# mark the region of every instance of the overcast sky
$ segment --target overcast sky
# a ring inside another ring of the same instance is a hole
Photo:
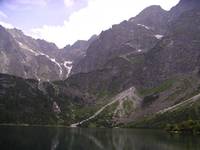
[[[35,38],[39,38],[44,39],[48,41],[53,42],[60,48],[73,43],[77,40],[86,40],[94,34],[99,34],[103,30],[110,28],[114,24],[116,24],[135,16],[142,10],[146,7],[152,5],[160,5],[163,9],[168,10],[179,2],[179,0],[0,0],[0,24],[8,28],[12,28],[15,27],[22,30],[27,34],[32,36]]]

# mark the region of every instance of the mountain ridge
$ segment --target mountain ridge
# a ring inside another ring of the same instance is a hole
[[[113,25],[111,29],[102,32],[100,35],[93,37],[88,41],[78,41],[72,46],[66,46],[63,51],[67,52],[62,54],[63,58],[59,56],[59,61],[41,52],[37,57],[30,47],[28,52],[40,59],[42,64],[44,59],[51,60],[52,64],[56,65],[58,75],[60,66],[71,67],[67,64],[74,63],[69,77],[55,81],[41,80],[37,81],[20,78],[14,78],[8,75],[2,75],[0,87],[2,92],[0,94],[0,110],[6,112],[1,115],[2,118],[6,116],[13,117],[12,121],[19,122],[23,122],[24,114],[20,112],[20,119],[12,113],[17,112],[20,107],[26,113],[26,107],[31,107],[26,103],[25,99],[30,100],[34,107],[29,109],[37,111],[32,96],[38,97],[38,102],[42,102],[40,107],[45,108],[46,114],[42,114],[47,118],[40,121],[46,123],[50,120],[55,124],[71,125],[82,120],[88,120],[80,125],[90,127],[111,127],[129,124],[133,125],[138,124],[142,126],[149,124],[148,120],[158,112],[177,105],[200,93],[199,89],[200,81],[199,75],[200,37],[199,30],[200,21],[199,2],[195,0],[190,1],[181,0],[179,4],[167,12],[163,10],[158,6],[153,6],[149,7],[143,11],[137,16],[121,23],[117,25]],[[177,117],[172,117],[167,120],[161,120],[161,124],[182,121],[191,117],[196,120],[200,119],[198,113],[199,107],[195,108],[191,107],[191,111],[195,111],[195,114],[190,113],[183,118],[184,113],[180,113]],[[29,54],[23,53],[23,48],[19,52],[20,46],[13,37],[5,32],[6,37],[0,46],[6,47],[10,40],[13,44],[9,50],[18,51],[21,57],[30,56]],[[136,89],[137,93],[136,97],[126,92],[130,88]],[[123,94],[127,95],[114,103],[112,103],[113,98]],[[73,50],[81,54],[76,57],[75,62],[71,62],[74,55]],[[21,104],[14,110],[15,106],[10,101]],[[37,123],[38,115],[34,121],[28,120],[28,123]],[[67,60],[64,58],[68,51],[71,53]],[[25,90],[30,96],[22,94]],[[34,116],[35,111],[30,111],[30,114]],[[16,100],[12,95],[12,91],[16,96]],[[155,122],[157,128],[160,125]],[[7,96],[8,102],[4,101]],[[97,116],[94,115],[101,110]],[[42,67],[40,71],[45,71]],[[3,62],[7,60],[4,57]],[[136,98],[139,97],[141,101]],[[96,116],[93,118],[89,117]]]

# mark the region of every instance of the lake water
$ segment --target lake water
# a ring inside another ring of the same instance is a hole
[[[91,129],[69,128],[58,128],[36,127],[0,127],[0,150],[200,150],[200,136],[176,135],[171,135],[163,131],[149,130],[125,129]]]

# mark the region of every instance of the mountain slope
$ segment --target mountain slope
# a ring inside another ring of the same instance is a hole
[[[0,27],[1,29],[0,33],[1,45],[1,57],[0,61],[2,61],[0,69],[2,69],[1,73],[5,73],[18,76],[25,78],[31,78],[45,81],[50,80],[55,80],[62,79],[64,75],[64,71],[65,67],[58,63],[55,58],[50,57],[49,55],[55,55],[55,54],[58,50],[58,49],[54,44],[45,42],[46,41],[39,40],[35,40],[30,37],[26,36],[19,30],[15,29],[11,29],[7,30],[2,27]],[[49,53],[51,54],[46,54]]]
[[[188,1],[182,0],[179,4],[170,11],[166,17],[167,19],[165,32],[160,31],[163,35],[154,45],[145,51],[137,51],[133,48],[117,45],[119,42],[125,42],[121,39],[117,42],[116,35],[123,37],[120,33],[116,34],[114,38],[111,34],[118,33],[113,28],[100,35],[98,40],[91,44],[87,52],[89,54],[81,61],[79,68],[73,67],[79,72],[86,72],[75,75],[68,79],[68,83],[73,80],[73,85],[76,85],[84,90],[94,93],[96,92],[103,91],[107,94],[109,93],[116,94],[134,85],[138,89],[148,90],[149,89],[158,89],[167,88],[163,91],[159,91],[159,90],[144,96],[143,99],[142,107],[138,107],[138,110],[128,117],[118,121],[120,122],[124,122],[142,119],[145,116],[150,116],[157,112],[182,102],[198,91],[199,75],[199,49],[200,47],[199,42],[200,38],[198,33],[200,24],[199,19],[199,1]],[[145,19],[143,23],[138,25],[149,31],[150,25],[145,24]],[[137,17],[128,20],[132,22],[137,21]],[[119,25],[121,28],[125,24],[130,24],[126,22],[124,22]],[[167,86],[174,84],[177,85],[172,88]],[[143,11],[143,13],[151,11],[148,9]],[[119,48],[113,50],[113,49],[111,49],[116,46]],[[99,40],[105,38],[104,42]],[[183,79],[181,82],[178,78]],[[154,7],[150,7],[154,11]],[[177,16],[173,16],[175,12]],[[140,31],[142,35],[144,32]],[[126,28],[131,29],[126,26]]]
[[[54,60],[51,55],[44,54],[48,51],[37,51],[23,41],[17,44],[18,40],[12,37],[3,27],[1,33],[4,38],[1,42],[1,48],[7,50],[2,52],[9,53],[13,58],[17,57],[27,58],[36,60],[40,64],[44,64],[44,61],[51,61],[55,68],[50,68],[40,67],[41,72],[46,71],[39,76],[45,76],[46,72],[54,71],[57,67],[57,77],[61,74],[60,68],[64,66],[68,69],[67,63],[71,65],[69,61],[74,61],[71,75],[65,81],[43,82],[38,82],[34,81],[36,91],[35,95],[40,96],[44,95],[44,99],[39,100],[49,102],[48,107],[45,111],[51,113],[55,118],[54,122],[68,125],[85,120],[82,125],[85,126],[106,126],[110,127],[125,124],[144,126],[151,117],[164,110],[182,105],[187,100],[200,93],[199,89],[200,81],[199,75],[200,38],[199,34],[200,16],[199,1],[195,0],[189,1],[185,0],[181,0],[180,3],[169,12],[163,10],[158,6],[153,6],[149,7],[143,11],[137,16],[121,23],[102,33],[91,41],[79,41],[73,45],[63,49],[60,54],[69,54],[66,60],[58,54]],[[20,100],[28,99],[29,95],[25,95],[24,99],[17,94],[25,89],[17,84],[13,89],[7,88],[8,85],[2,86],[1,101],[1,105],[5,106],[5,98],[12,99],[12,92],[15,93]],[[165,123],[169,121],[175,122],[181,120],[188,119],[192,113],[190,115],[183,117],[185,115],[183,111],[188,108],[191,112],[199,108],[187,106],[179,111],[179,115],[175,117],[169,113],[168,118]],[[8,76],[1,81],[3,85],[5,81],[13,83],[19,80],[18,78],[13,79]],[[13,112],[14,105],[12,104],[5,108]],[[20,79],[20,80],[25,86],[30,80]],[[7,57],[2,55],[3,64],[7,63]],[[22,108],[30,107],[27,103],[23,103]],[[154,128],[159,126],[154,118],[155,124]],[[12,52],[16,52],[15,57],[13,56]],[[80,55],[74,56],[77,51]],[[30,83],[26,86],[29,90]],[[34,99],[30,101],[34,105]],[[133,92],[138,90],[137,95]],[[29,93],[32,98],[33,93]],[[59,61],[55,60],[60,57]],[[199,103],[198,99],[195,104]],[[136,89],[128,91],[133,88]],[[8,50],[7,46],[10,46]],[[62,75],[64,74],[62,69]]]
[[[95,35],[93,35],[88,41],[80,40],[76,41],[73,45],[68,45],[62,49],[61,48],[61,52],[58,55],[60,56],[56,56],[62,59],[66,59],[66,58],[73,62],[78,63],[78,61],[84,57],[85,57],[86,53],[86,51],[92,42],[96,40],[98,37]]]
[[[199,9],[195,9],[184,13],[172,23],[168,32],[166,36],[152,49],[146,54],[145,58],[145,62],[147,70],[145,72],[144,78],[152,81],[152,85],[160,80],[165,80],[174,74],[178,74],[199,73],[199,61],[200,51],[199,53],[200,43],[198,42],[200,39],[199,33],[200,31],[198,27],[200,23]]]
[[[1,123],[25,123],[38,124],[42,124],[55,123],[56,118],[52,112],[51,109],[52,102],[37,88],[37,81],[33,80],[27,80],[25,81],[24,79],[12,76],[0,74],[0,113],[1,111],[0,117]]]
[[[0,123],[31,124],[45,124],[45,125],[49,124],[54,125],[54,124],[69,125],[76,121],[78,121],[81,117],[85,117],[85,114],[79,113],[82,108],[88,105],[88,109],[84,109],[85,113],[94,109],[94,105],[87,103],[86,99],[90,99],[94,98],[89,95],[82,93],[77,89],[69,87],[61,81],[53,82],[54,83],[48,82],[43,82],[43,83],[33,79],[25,79],[18,77],[13,76],[4,74],[0,74]]]
[[[11,35],[7,33],[7,32],[4,28],[0,26],[0,45],[0,50],[1,48],[0,55],[0,71],[3,73],[17,74],[21,76],[24,76],[25,74],[23,71],[23,63],[21,63],[20,59],[23,60],[24,60],[25,56],[22,52],[18,51],[19,47],[19,46],[15,41]],[[15,67],[18,66],[17,70],[16,71]]]
[[[103,32],[99,35],[98,39],[93,42],[88,49],[85,57],[76,65],[72,68],[73,73],[85,72],[85,73],[102,68],[108,61],[120,55],[136,51],[147,51],[155,46],[155,45],[163,36],[164,31],[165,32],[166,28],[167,12],[162,10],[160,6],[152,6],[142,11],[137,17],[133,18],[128,21],[124,21],[117,25],[113,25],[112,28]]]
[[[31,78],[44,81],[60,80],[64,80],[70,75],[73,64],[76,64],[79,60],[85,56],[85,50],[89,47],[90,43],[96,39],[96,35],[87,41],[76,41],[73,45],[65,47],[64,49],[58,49],[56,45],[52,43],[47,42],[43,40],[37,39],[37,40],[23,34],[23,32],[17,29],[6,29],[1,26],[0,35],[1,42],[0,57],[1,64],[0,68],[0,72],[9,74],[14,75],[25,78]]]

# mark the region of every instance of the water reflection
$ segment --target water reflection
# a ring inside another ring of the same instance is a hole
[[[117,129],[81,129],[57,128],[31,127],[0,127],[0,146],[1,150],[200,150],[200,138],[192,136],[183,136],[179,135],[173,136],[161,131],[143,130]]]
[[[55,136],[52,140],[51,145],[51,150],[56,150],[59,144],[59,132],[58,128],[56,134],[55,132]]]

